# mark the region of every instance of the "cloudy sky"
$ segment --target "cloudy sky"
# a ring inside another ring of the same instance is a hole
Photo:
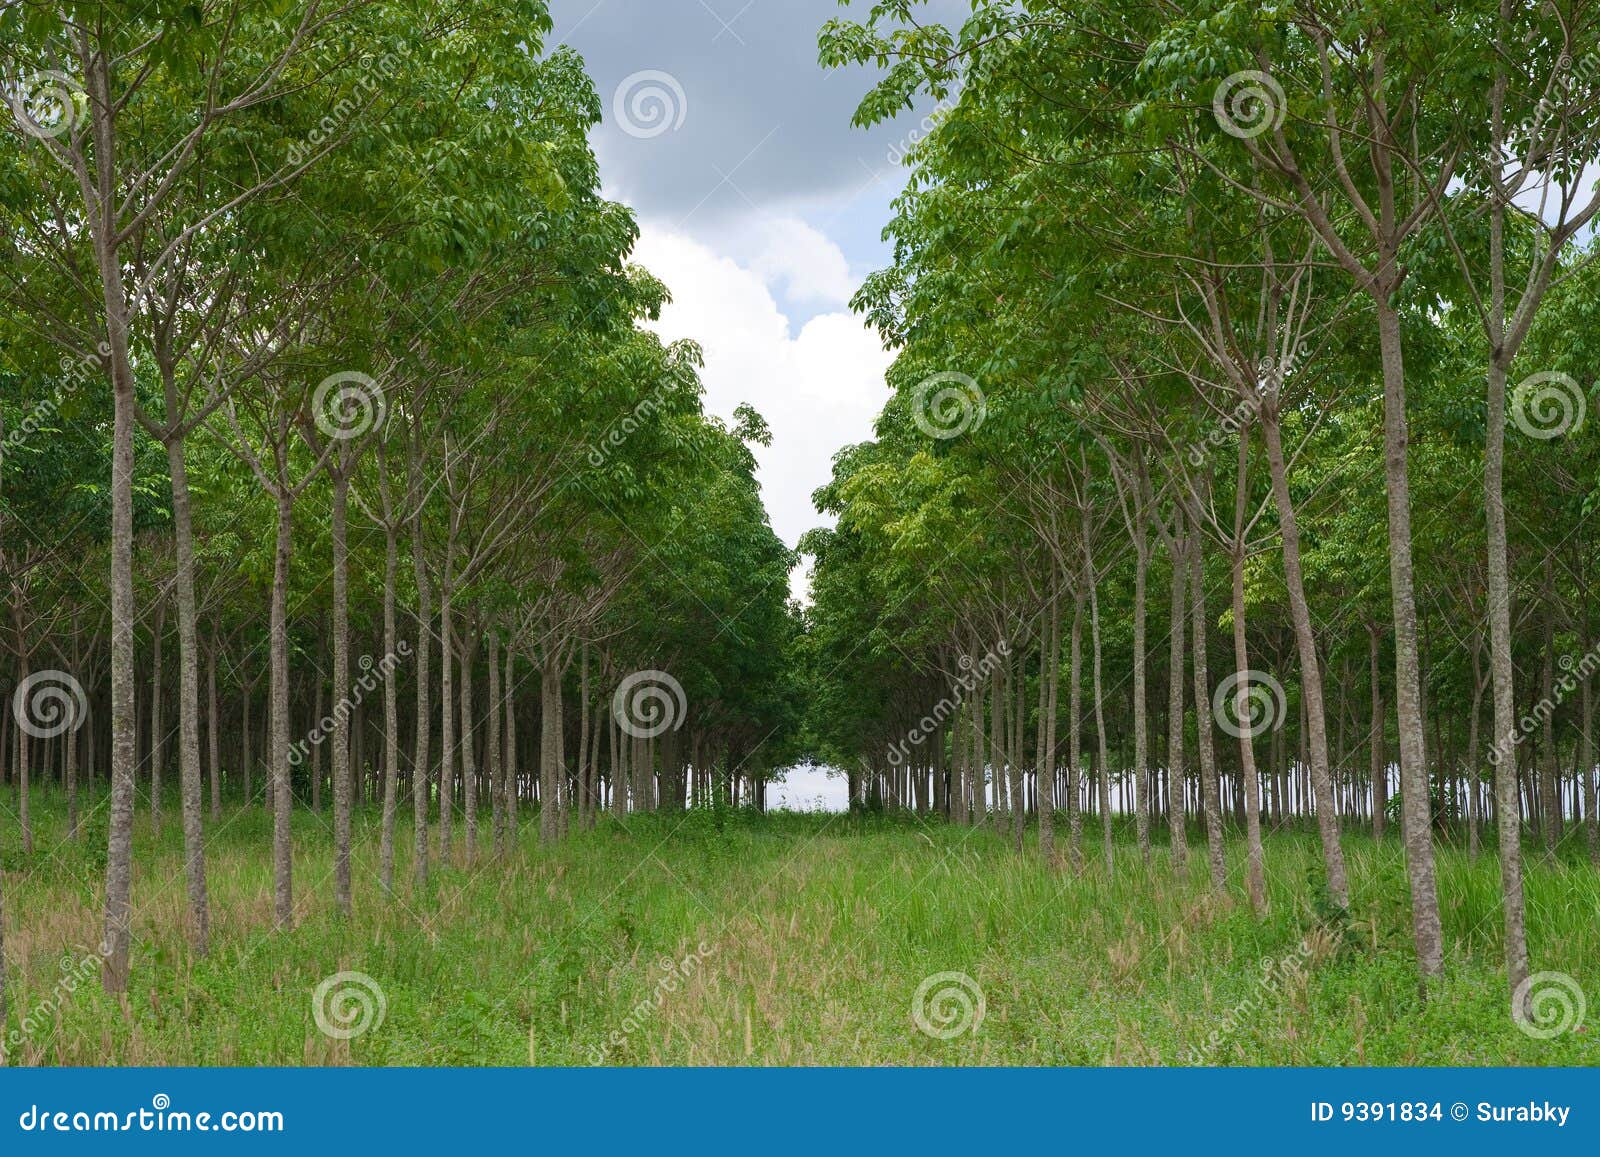
[[[741,401],[753,404],[773,427],[773,446],[760,456],[762,492],[776,531],[789,545],[818,521],[809,494],[828,478],[832,456],[841,446],[870,436],[872,420],[888,395],[882,376],[890,358],[846,304],[865,274],[887,263],[889,253],[879,235],[906,174],[890,160],[891,149],[917,127],[923,109],[870,131],[851,128],[850,117],[874,74],[861,70],[824,71],[817,63],[817,32],[829,18],[848,14],[833,0],[554,0],[555,38],[581,53],[605,105],[606,119],[593,136],[608,195],[635,207],[643,231],[635,257],[666,282],[675,298],[658,327],[665,338],[691,337],[705,348],[706,408],[726,418]],[[936,0],[930,11],[959,12],[962,0]]]

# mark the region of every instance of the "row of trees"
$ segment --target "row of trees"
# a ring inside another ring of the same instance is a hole
[[[352,811],[366,801],[381,810],[381,890],[393,889],[402,809],[409,802],[413,886],[426,885],[431,865],[508,852],[528,803],[547,841],[611,808],[617,814],[740,794],[749,801],[792,739],[795,707],[786,672],[797,622],[786,601],[791,555],[765,521],[750,447],[768,438],[759,414],[742,407],[731,425],[703,413],[695,345],[664,344],[645,327],[667,298],[664,286],[626,260],[638,232],[629,211],[603,199],[587,135],[602,109],[578,58],[539,45],[551,22],[543,4],[312,3],[288,9],[240,1],[158,3],[9,4],[0,10],[0,52],[13,112],[0,171],[0,439],[0,594],[11,701],[0,761],[16,790],[24,856],[35,855],[29,787],[47,779],[65,792],[72,839],[92,812],[108,811],[103,978],[109,992],[128,986],[136,808],[158,833],[170,809],[181,823],[192,946],[207,952],[206,834],[232,802],[272,809],[276,923],[287,930],[294,917],[293,812],[331,805],[336,909],[350,910]]]
[[[895,263],[868,280],[855,303],[898,352],[876,441],[844,450],[818,500],[839,522],[802,544],[817,560],[807,645],[820,742],[834,760],[860,770],[851,790],[1021,833],[1036,814],[1043,853],[1054,856],[1054,811],[1066,809],[1070,860],[1080,862],[1083,815],[1098,814],[1109,868],[1113,814],[1131,811],[1140,856],[1165,820],[1174,868],[1186,866],[1189,816],[1200,818],[1212,882],[1226,886],[1225,823],[1243,828],[1249,900],[1265,905],[1264,825],[1309,816],[1321,837],[1327,898],[1339,908],[1351,900],[1340,832],[1397,826],[1407,854],[1417,966],[1425,983],[1443,966],[1434,841],[1493,833],[1503,878],[1507,979],[1518,994],[1529,973],[1522,892],[1523,837],[1530,824],[1551,850],[1578,827],[1597,863],[1592,492],[1599,441],[1586,420],[1595,278],[1589,267],[1600,143],[1600,10],[1589,2],[1200,4],[981,2],[959,30],[921,20],[913,2],[877,4],[864,22],[832,21],[821,34],[823,63],[882,66],[857,120],[882,120],[921,94],[947,110],[911,155],[912,173],[890,226]]]

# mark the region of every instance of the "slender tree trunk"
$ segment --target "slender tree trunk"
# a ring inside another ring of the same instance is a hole
[[[1082,773],[1081,727],[1081,695],[1083,592],[1079,591],[1076,595],[1070,643],[1070,661],[1071,683],[1069,690],[1069,756],[1067,794],[1069,825],[1069,858],[1074,871],[1082,871],[1082,808],[1080,796]]]
[[[1102,652],[1098,608],[1097,583],[1090,554],[1088,536],[1083,537],[1084,559],[1084,578],[1088,591],[1090,611],[1094,715],[1097,734],[1098,770],[1098,792],[1100,805],[1104,863],[1109,876],[1114,869],[1114,860],[1108,744],[1105,725],[1102,668]]]
[[[1399,315],[1387,297],[1376,298],[1384,384],[1384,442],[1390,548],[1390,578],[1394,617],[1396,661],[1396,701],[1399,730],[1403,829],[1412,899],[1414,941],[1419,970],[1424,980],[1438,976],[1442,969],[1442,935],[1436,888],[1429,788],[1422,714],[1407,455],[1408,436],[1403,356]],[[1393,267],[1398,255],[1385,253],[1385,268]]]
[[[204,855],[203,810],[199,732],[199,652],[192,517],[182,437],[168,438],[166,448],[171,486],[177,571],[175,579],[180,657],[179,700],[180,732],[179,756],[186,881],[190,910],[191,944],[197,956],[206,956],[209,944],[209,910]],[[168,415],[175,413],[176,395],[168,389]]]
[[[465,851],[467,862],[470,866],[476,859],[478,824],[478,774],[475,759],[474,699],[472,669],[476,654],[476,637],[463,641],[460,657],[460,727],[461,731],[462,775],[464,787]]]
[[[286,488],[281,488],[276,496],[277,517],[274,573],[270,609],[270,735],[274,808],[274,885],[275,919],[278,929],[288,931],[293,925],[292,845],[291,825],[292,789],[289,758],[290,742],[287,601],[292,536],[292,498]]]
[[[218,643],[213,635],[207,657],[208,727],[208,742],[211,820],[215,823],[221,820],[220,716],[217,686],[217,675]]]
[[[1235,714],[1240,723],[1240,774],[1243,781],[1247,840],[1248,888],[1252,909],[1259,915],[1266,911],[1264,863],[1260,817],[1260,782],[1255,760],[1252,721],[1255,715],[1245,704],[1249,683],[1250,662],[1247,643],[1244,564],[1245,560],[1243,537],[1235,539],[1232,549],[1232,609],[1236,688],[1239,704]],[[1241,487],[1238,500],[1242,504],[1245,500],[1245,493]],[[1241,520],[1236,519],[1236,533],[1242,529]]]
[[[485,765],[491,797],[491,822],[494,856],[502,859],[507,853],[504,825],[504,789],[501,760],[502,716],[499,639],[497,629],[491,624],[488,634],[488,708]]]
[[[1175,874],[1184,875],[1187,869],[1187,846],[1185,826],[1184,701],[1186,570],[1183,526],[1180,514],[1175,516],[1175,529],[1170,543],[1171,569],[1169,650],[1168,761],[1168,819],[1172,866]]]
[[[351,787],[349,705],[350,687],[348,560],[347,525],[350,457],[347,443],[341,443],[339,468],[332,472],[332,499],[331,522],[332,568],[333,680],[331,694],[333,705],[331,768],[334,801],[335,899],[340,915],[349,918],[352,901],[351,862],[352,794]]]
[[[1302,572],[1298,523],[1289,486],[1275,397],[1261,411],[1261,428],[1268,459],[1270,481],[1279,520],[1285,581],[1301,674],[1301,687],[1309,770],[1330,900],[1341,909],[1349,906],[1346,866],[1339,838],[1337,807],[1333,796],[1321,668]]]
[[[540,826],[540,842],[553,843],[559,835],[558,779],[559,775],[561,710],[560,664],[552,653],[546,653],[541,673]]]
[[[428,881],[428,826],[430,779],[429,767],[432,706],[429,674],[430,650],[429,638],[432,620],[431,595],[424,558],[424,539],[419,515],[412,522],[413,567],[417,598],[415,754],[411,773],[414,823],[413,888],[424,888]]]
[[[1201,801],[1207,833],[1209,867],[1213,888],[1220,892],[1226,889],[1226,860],[1213,736],[1214,720],[1211,713],[1211,695],[1209,686],[1206,605],[1203,580],[1203,537],[1196,532],[1191,548],[1190,557],[1191,594],[1190,609],[1193,632],[1193,670],[1197,725],[1197,747],[1201,776]]]
[[[386,896],[391,895],[393,890],[399,751],[398,686],[392,673],[384,681],[384,776],[380,847],[380,867],[381,885]],[[385,562],[383,596],[383,642],[385,657],[398,656],[396,597],[398,569],[398,528],[389,518],[386,478],[381,484],[385,486]]]
[[[457,738],[455,716],[453,594],[448,572],[441,584],[440,604],[441,764],[439,774],[439,854],[441,866],[447,866],[452,858],[452,820],[454,803]]]

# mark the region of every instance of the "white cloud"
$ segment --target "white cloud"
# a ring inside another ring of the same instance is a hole
[[[775,531],[791,547],[805,530],[823,521],[811,504],[811,493],[830,478],[832,455],[843,446],[870,438],[875,417],[890,395],[882,377],[892,357],[858,317],[842,310],[814,315],[795,333],[774,295],[774,282],[784,282],[793,301],[807,298],[842,305],[852,288],[839,248],[817,231],[793,218],[767,215],[743,227],[767,242],[744,250],[762,255],[742,264],[673,229],[644,220],[634,258],[666,283],[674,298],[655,327],[665,340],[691,338],[705,349],[706,409],[727,419],[740,402],[749,402],[765,417],[773,433],[772,446],[757,450],[763,496]]]

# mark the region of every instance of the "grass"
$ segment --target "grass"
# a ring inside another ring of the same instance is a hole
[[[78,845],[66,840],[59,798],[35,796],[37,855],[24,861],[12,820],[2,835],[11,1064],[720,1065],[1600,1064],[1600,1016],[1549,1040],[1529,1038],[1509,1020],[1499,958],[1498,873],[1493,861],[1442,848],[1439,869],[1447,952],[1444,979],[1422,1000],[1411,957],[1406,884],[1399,842],[1347,836],[1353,906],[1340,927],[1318,918],[1316,839],[1293,831],[1268,837],[1270,914],[1258,920],[1241,898],[1242,845],[1230,844],[1230,897],[1211,896],[1198,853],[1186,878],[1174,879],[1164,846],[1146,870],[1130,843],[1116,846],[1117,872],[1107,879],[1091,842],[1081,876],[1015,855],[995,834],[902,818],[696,813],[615,821],[544,850],[528,817],[509,863],[455,861],[417,893],[410,888],[409,811],[403,816],[397,897],[387,902],[378,891],[376,812],[357,815],[354,916],[342,922],[332,908],[330,817],[295,813],[296,929],[273,931],[269,817],[259,809],[235,808],[207,835],[214,949],[196,960],[184,940],[181,846],[175,814],[157,839],[142,813],[136,839],[135,954],[129,994],[117,1001],[71,969],[98,940],[104,820]],[[1527,868],[1528,921],[1535,968],[1569,973],[1600,1007],[1600,874],[1580,862],[1534,855]],[[383,1021],[348,1041],[318,1031],[311,1000],[318,983],[342,970],[368,974],[383,992]],[[927,1018],[933,1028],[963,1028],[962,1003],[982,991],[983,1020],[946,1039],[918,1030],[911,1014],[920,983],[940,972],[971,978],[935,983]]]

